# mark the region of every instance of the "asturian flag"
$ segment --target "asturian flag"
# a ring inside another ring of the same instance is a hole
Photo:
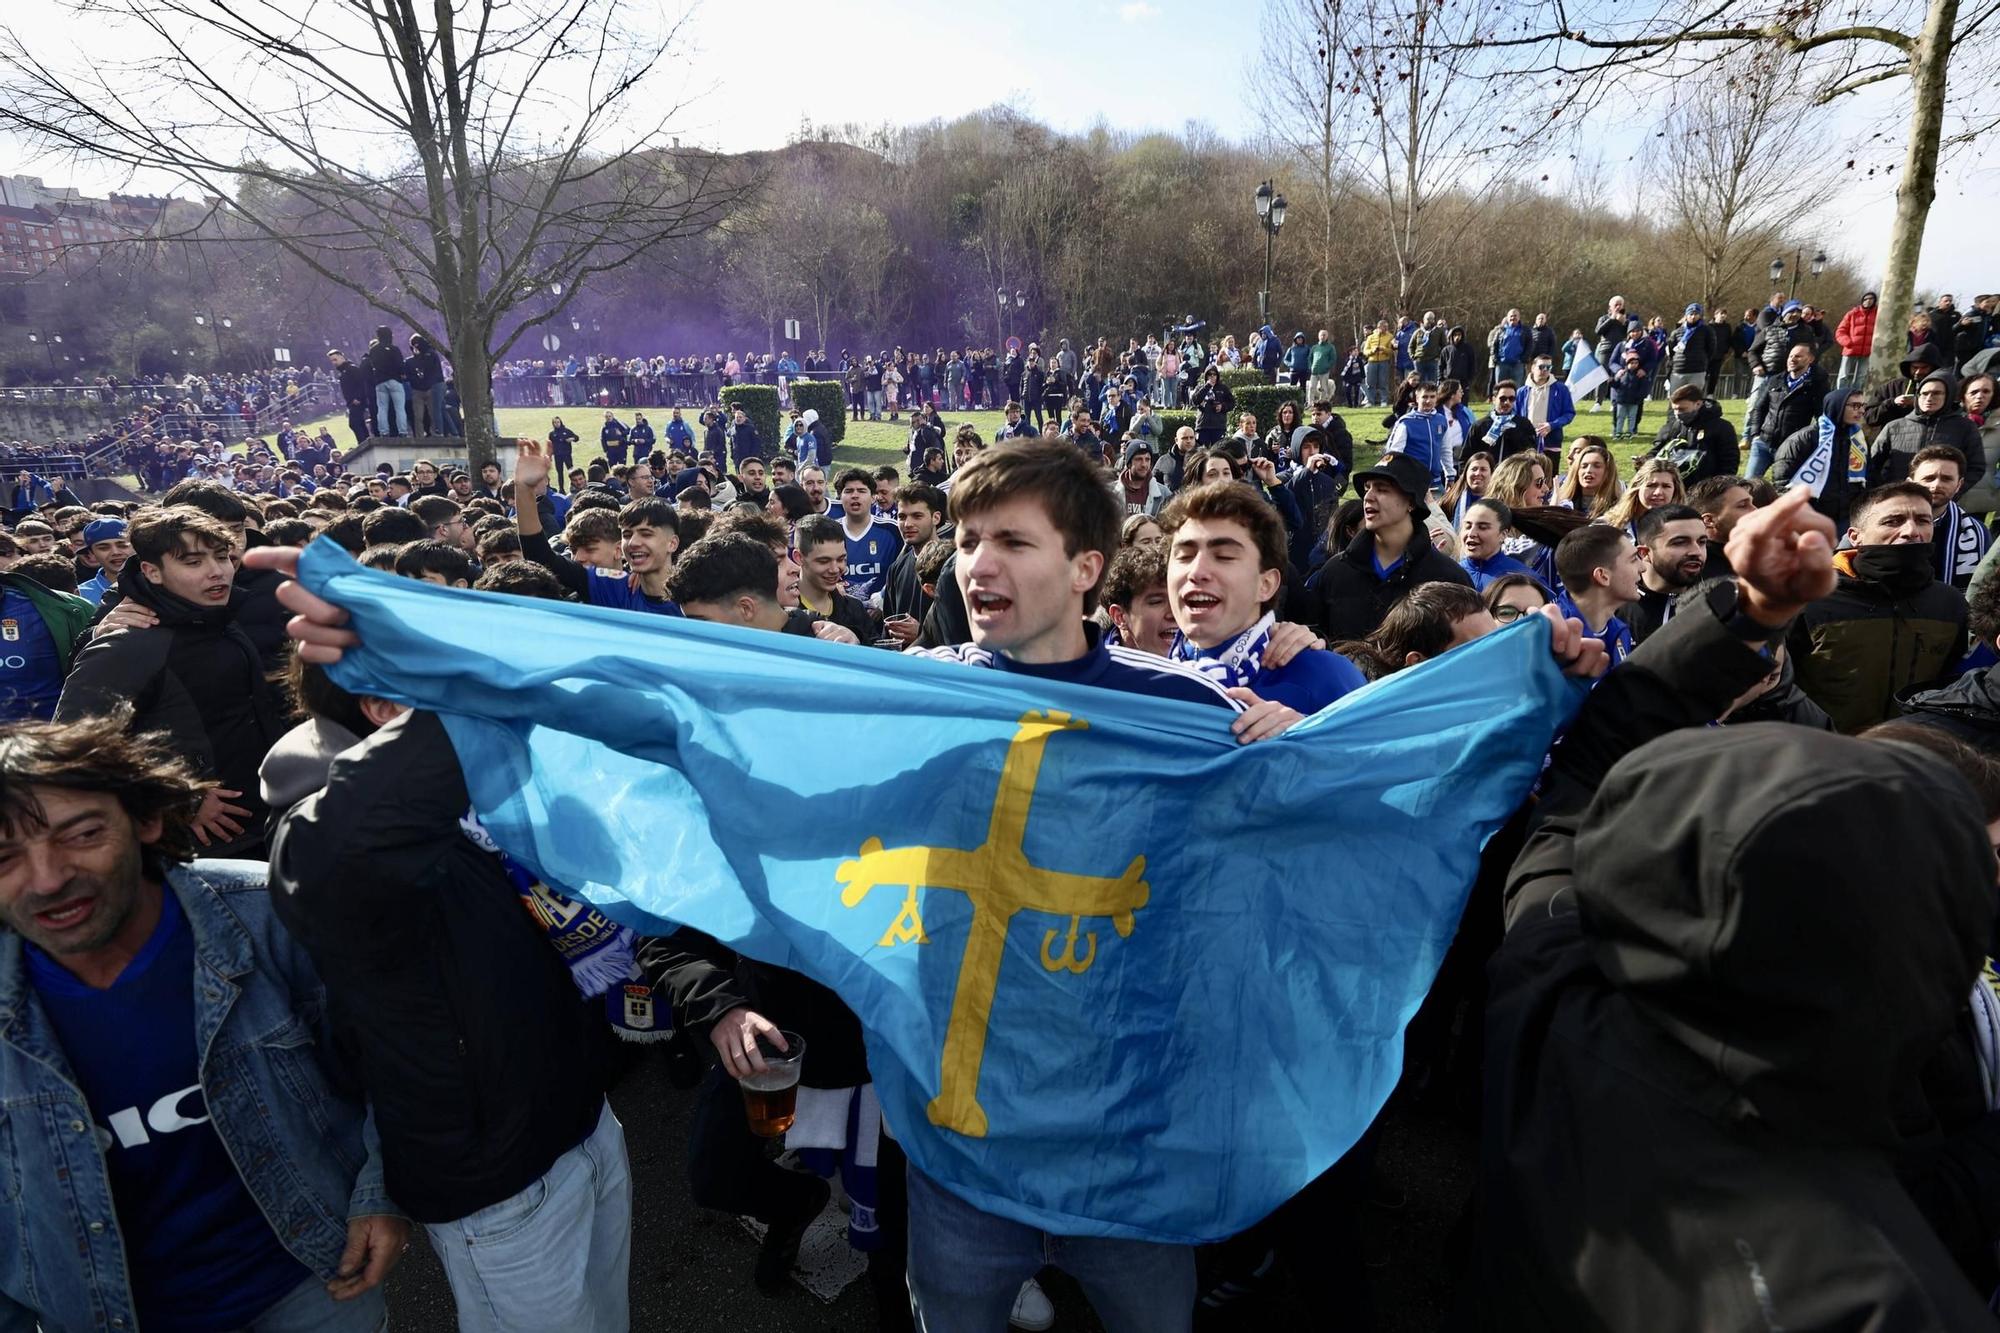
[[[349,612],[363,642],[331,673],[345,687],[437,711],[453,739],[481,822],[500,846],[544,879],[644,933],[684,924],[830,986],[860,1018],[883,1115],[912,1161],[931,1179],[987,1212],[1062,1233],[1194,1244],[1227,1238],[1262,1218],[1339,1159],[1373,1120],[1398,1079],[1404,1027],[1426,994],[1461,916],[1484,842],[1520,804],[1584,691],[1552,662],[1547,624],[1536,616],[1346,697],[1272,741],[1237,745],[1224,710],[770,632],[441,587],[365,569],[323,539],[301,557],[302,583]]]
[[[1574,361],[1566,382],[1573,398],[1580,398],[1610,380],[1609,372],[1598,362],[1591,347],[1582,340],[1578,340]]]

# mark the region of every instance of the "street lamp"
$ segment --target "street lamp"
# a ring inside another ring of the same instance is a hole
[[[1788,292],[1789,299],[1796,299],[1798,285],[1805,262],[1802,247],[1795,250],[1791,268],[1791,282]],[[1816,278],[1823,274],[1828,260],[1823,249],[1817,249],[1811,260],[1811,275]],[[1786,264],[1781,256],[1772,261],[1769,272],[1774,286],[1781,281],[1786,270]]]
[[[60,334],[31,332],[27,335],[30,342],[42,345],[49,358],[49,362],[52,370],[55,366],[55,347],[63,342]]]
[[[1266,235],[1263,288],[1259,294],[1259,318],[1261,324],[1269,322],[1269,303],[1273,264],[1273,249],[1275,238],[1284,221],[1287,203],[1283,195],[1274,191],[1272,182],[1267,180],[1259,185],[1254,197],[1256,211]]]

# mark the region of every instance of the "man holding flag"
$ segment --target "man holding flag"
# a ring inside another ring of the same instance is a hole
[[[541,602],[506,606],[360,570],[330,545],[254,553],[255,563],[301,574],[283,593],[306,659],[330,663],[342,681],[440,712],[481,820],[508,853],[627,924],[655,933],[676,922],[831,985],[861,1018],[883,1114],[910,1158],[911,1290],[928,1333],[1001,1328],[1022,1281],[1052,1256],[1079,1278],[1113,1333],[1188,1329],[1193,1305],[1192,1245],[1240,1233],[1325,1171],[1360,1138],[1396,1082],[1403,1033],[1453,933],[1485,838],[1517,808],[1578,693],[1564,677],[1602,674],[1603,650],[1573,622],[1533,618],[1305,717],[1233,680],[1103,644],[1086,622],[1121,516],[1079,451],[1039,441],[990,450],[955,477],[956,571],[975,642],[927,656],[850,653],[814,640]],[[835,752],[897,729],[897,763],[867,777],[798,763],[785,715],[810,716],[816,738]],[[815,819],[774,825],[764,814],[774,801],[809,802]],[[1354,819],[1313,819],[1335,805]]]

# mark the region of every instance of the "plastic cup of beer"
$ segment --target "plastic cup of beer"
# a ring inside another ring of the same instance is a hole
[[[761,1035],[757,1037],[759,1051],[767,1067],[761,1071],[754,1071],[739,1080],[749,1127],[753,1134],[768,1138],[780,1137],[789,1129],[795,1118],[796,1096],[805,1044],[803,1038],[791,1031],[782,1031],[786,1049],[780,1052],[775,1042]]]

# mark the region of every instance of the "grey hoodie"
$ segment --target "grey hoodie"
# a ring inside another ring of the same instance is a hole
[[[258,771],[262,798],[274,816],[281,815],[293,805],[325,787],[332,760],[343,751],[361,743],[361,739],[336,722],[322,718],[312,718],[292,728],[268,751]]]

